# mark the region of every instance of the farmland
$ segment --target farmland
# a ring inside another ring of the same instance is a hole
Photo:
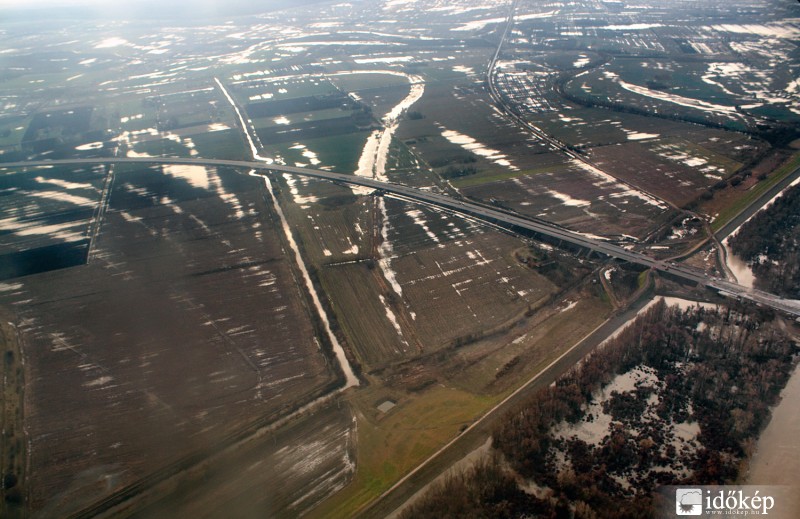
[[[39,509],[73,510],[198,450],[210,449],[236,430],[263,417],[278,416],[327,390],[338,379],[321,350],[301,291],[295,283],[291,265],[285,260],[269,208],[265,206],[258,182],[231,172],[167,168],[118,170],[91,261],[84,266],[26,278],[3,292],[3,300],[19,313],[18,327],[38,354],[27,375],[32,406],[26,417],[31,445],[31,502]],[[179,378],[175,376],[175,366],[181,365]]]
[[[348,517],[364,512],[393,485],[478,421],[573,346],[651,291],[686,291],[685,287],[615,261],[542,242],[445,210],[388,194],[290,174],[249,175],[250,171],[198,165],[2,168],[2,162],[96,156],[244,159],[352,174],[424,189],[551,223],[669,261],[679,256],[717,276],[725,270],[707,240],[775,183],[796,174],[800,100],[797,81],[797,5],[751,2],[537,3],[490,0],[383,0],[376,2],[300,2],[282,11],[234,0],[225,16],[198,8],[162,21],[153,13],[69,15],[52,22],[21,14],[0,31],[0,304],[4,353],[3,420],[14,426],[0,453],[16,475],[19,516],[87,515],[104,510],[143,518],[197,515]]]
[[[190,512],[194,517],[215,517],[232,514],[238,517],[260,517],[278,515],[300,515],[339,490],[350,480],[354,467],[355,426],[350,410],[339,402],[329,404],[312,416],[305,416],[281,430],[253,439],[226,455],[205,465],[199,474],[193,475],[165,499],[154,503],[133,515],[138,518],[166,518]],[[269,493],[263,493],[263,487],[274,489]]]
[[[523,358],[537,366],[601,321],[610,308],[588,290],[579,306],[580,281],[589,269],[564,255],[565,267],[555,268],[560,253],[542,247],[539,257],[553,256],[549,264],[531,268],[521,263],[516,251],[529,247],[523,241],[456,216],[389,198],[377,199],[359,191],[284,174],[274,183],[295,237],[325,297],[339,336],[343,339],[368,386],[349,397],[358,423],[358,460],[353,483],[329,503],[321,505],[318,513],[343,513],[361,507],[413,465],[438,448],[461,427],[478,417],[486,406],[497,401],[529,372]],[[410,86],[398,87],[394,75],[336,75],[338,86],[353,89],[375,115],[388,111],[410,93]],[[415,147],[394,138],[386,149],[385,169],[379,174],[416,185],[444,188],[433,172],[421,170]],[[317,168],[332,165],[312,145],[314,139],[303,139],[303,125],[295,135],[296,157],[270,153],[277,147],[264,144],[265,155],[288,162],[310,161]],[[378,168],[366,139],[355,150],[359,174],[377,174]],[[577,328],[565,328],[569,315],[584,310],[595,316]],[[378,444],[385,445],[386,458],[374,456]],[[420,432],[415,438],[397,433],[408,428]],[[389,401],[392,409],[383,412],[377,408]],[[398,129],[417,121],[404,118]],[[562,303],[548,311],[553,299]],[[562,300],[573,291],[575,300]],[[446,402],[450,412],[442,413],[441,408]],[[291,119],[289,112],[274,116]]]

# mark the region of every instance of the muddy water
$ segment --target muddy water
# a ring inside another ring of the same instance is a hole
[[[800,364],[794,371],[787,385],[781,393],[782,401],[772,410],[772,418],[768,425],[759,438],[757,445],[757,450],[751,462],[747,480],[747,484],[797,485],[800,480],[800,407],[798,403],[800,399]]]
[[[733,253],[728,245],[728,237],[722,243],[723,247],[725,247],[727,266],[736,278],[737,282],[741,285],[752,289],[755,277],[751,268],[739,257],[734,254]],[[737,229],[731,236],[739,231]]]

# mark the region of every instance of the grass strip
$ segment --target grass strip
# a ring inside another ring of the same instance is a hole
[[[768,190],[797,169],[800,165],[800,151],[785,162],[764,180],[756,184],[741,197],[732,204],[719,212],[717,218],[711,223],[711,227],[714,232],[718,231],[735,218]]]

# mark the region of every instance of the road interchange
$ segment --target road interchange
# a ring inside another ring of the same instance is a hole
[[[162,165],[179,165],[223,167],[261,171],[268,170],[369,188],[427,204],[456,213],[463,214],[504,227],[542,235],[624,261],[640,265],[717,291],[721,294],[735,299],[746,300],[781,311],[800,318],[800,302],[781,298],[775,295],[712,276],[691,267],[657,259],[615,244],[589,237],[545,221],[520,216],[473,202],[434,192],[370,178],[315,169],[252,161],[194,158],[148,157],[105,157],[101,158],[80,158],[0,163],[0,168],[10,168],[123,164]]]

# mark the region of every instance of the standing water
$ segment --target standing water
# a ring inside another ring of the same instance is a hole
[[[734,254],[731,249],[728,242],[730,238],[740,229],[738,228],[720,243],[725,249],[726,264],[738,283],[743,286],[750,288],[753,288],[755,277],[753,270],[744,260]]]
[[[790,188],[800,183],[800,178],[793,181],[769,200],[760,208],[743,222],[724,239],[721,244],[725,248],[726,256],[726,264],[735,277],[738,283],[749,288],[753,288],[755,276],[750,266],[738,256],[734,255],[729,246],[729,240],[737,234],[741,228],[762,211],[766,209],[770,206]]]
[[[800,397],[800,365],[798,365],[781,394],[781,401],[772,411],[772,418],[758,440],[756,453],[751,460],[747,483],[753,485],[796,485],[800,480],[800,406],[796,405]]]

